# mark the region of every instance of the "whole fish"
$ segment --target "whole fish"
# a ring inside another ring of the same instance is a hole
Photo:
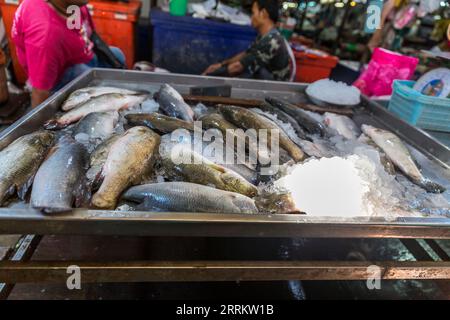
[[[279,131],[279,146],[287,151],[292,158],[296,161],[303,161],[306,157],[302,150],[285,134],[283,130],[278,127],[275,123],[264,117],[244,108],[233,106],[220,106],[219,109],[227,120],[242,128],[259,130],[266,129],[268,142],[271,142],[271,134],[273,130]]]
[[[0,206],[11,196],[17,192],[20,198],[23,199],[40,165],[45,158],[54,141],[54,134],[47,131],[40,131],[20,137],[0,152]]]
[[[84,134],[88,135],[92,139],[103,139],[107,138],[112,135],[119,119],[119,114],[115,111],[110,112],[94,112],[87,115],[80,120],[76,126],[73,132],[73,136],[75,137],[79,134]]]
[[[95,207],[103,209],[111,209],[115,208],[118,198],[125,189],[140,182],[146,175],[150,173],[153,167],[153,154],[157,152],[161,137],[146,127],[133,127],[127,131],[112,145],[102,171],[103,181],[98,192],[92,197],[92,203]]]
[[[257,214],[258,211],[253,200],[241,194],[219,190],[206,186],[184,182],[170,182],[166,183],[149,184],[133,187],[123,194],[123,199],[143,204],[145,210],[165,212],[188,212],[211,213],[248,214]]]
[[[183,120],[167,116],[157,113],[152,113],[150,114],[127,114],[125,117],[129,125],[136,126],[146,126],[160,134],[165,134],[170,133],[178,129],[185,129],[190,131],[194,131],[194,124]]]
[[[181,119],[190,122],[194,122],[194,113],[191,107],[187,104],[179,93],[173,88],[167,84],[163,84],[160,89],[159,92],[155,93],[154,98],[159,104],[164,113],[172,117]]]
[[[72,123],[76,122],[88,114],[95,112],[101,112],[118,111],[132,107],[143,102],[148,96],[143,94],[135,95],[126,95],[114,93],[110,94],[105,94],[91,99],[79,107],[68,112],[63,115],[58,119],[48,121],[44,126],[47,129],[60,129],[65,127]]]
[[[89,164],[89,169],[86,174],[88,182],[92,189],[98,189],[99,185],[101,182],[101,173],[104,165],[108,157],[109,152],[112,146],[112,145],[122,136],[118,134],[114,134],[100,144],[96,148],[92,153],[90,157]]]
[[[290,124],[294,130],[298,137],[304,140],[308,140],[308,139],[305,132],[294,118],[280,109],[273,106],[269,103],[262,103],[259,107],[259,109],[265,112],[275,115],[279,121]]]
[[[330,128],[334,130],[339,134],[349,140],[355,140],[359,137],[361,133],[359,129],[352,119],[346,116],[329,113],[328,112],[324,114],[324,123]]]
[[[245,153],[243,158],[238,157],[235,149],[227,145],[222,138],[220,130],[212,129],[213,130],[217,130],[211,141],[202,141],[202,148],[201,152],[202,156],[211,161],[235,172],[245,178],[246,180],[255,185],[258,183],[258,174],[256,170],[256,163],[252,164],[245,160]],[[192,149],[195,144],[194,133],[186,137],[183,136],[183,141],[178,141],[175,143],[183,142]],[[171,135],[166,135],[162,137],[162,144],[166,145],[170,143],[174,144],[171,140]]]
[[[235,192],[252,197],[257,194],[257,189],[253,184],[249,183],[246,179],[235,172],[220,165],[214,163],[198,153],[192,150],[190,146],[182,143],[178,144],[168,144],[162,143],[160,147],[160,153],[163,167],[168,177],[175,180],[180,179],[184,181],[194,183],[211,186],[226,191]]]
[[[244,145],[250,154],[256,156],[261,162],[269,164],[270,160],[264,152],[260,152],[256,135],[253,140],[247,136],[244,131],[228,121],[224,118],[222,114],[216,113],[211,113],[207,114],[199,119],[202,123],[203,129],[217,129],[221,131],[223,138],[228,145],[233,145],[235,149],[239,152],[238,150],[240,145]],[[231,142],[226,139],[231,138],[232,140]]]
[[[385,152],[387,156],[401,172],[405,174],[412,182],[423,188],[428,192],[437,193],[441,193],[445,192],[445,188],[436,183],[426,179],[422,174],[413,159],[409,151],[400,138],[391,132],[367,125],[362,125],[362,131],[369,137]]]
[[[371,139],[366,135],[365,134],[361,134],[361,135],[358,139],[358,141],[366,144],[374,148],[379,153],[380,157],[380,161],[384,168],[386,172],[392,175],[395,175],[395,167],[391,160],[387,157],[386,153]]]
[[[83,145],[77,142],[71,137],[63,136],[51,152],[50,156],[46,159],[37,172],[33,184],[30,203],[33,208],[38,209],[46,213],[52,213],[68,211],[74,206],[81,205],[86,192],[85,178],[84,177],[87,163],[88,155],[87,151]]]
[[[286,113],[291,116],[297,121],[299,125],[305,128],[309,133],[314,134],[319,134],[324,137],[327,134],[325,126],[319,121],[315,119],[303,110],[296,106],[281,100],[269,97],[265,100],[274,107],[280,109]]]
[[[138,92],[130,90],[112,87],[105,87],[99,86],[101,87],[88,87],[77,90],[70,94],[62,106],[62,111],[69,111],[85,103],[90,99],[105,94],[116,93],[124,95],[133,95],[138,94]]]

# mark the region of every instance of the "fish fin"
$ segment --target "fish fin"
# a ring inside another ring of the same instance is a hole
[[[87,179],[84,177],[82,177],[79,182],[77,187],[75,188],[73,196],[74,196],[74,204],[76,208],[83,207],[85,207],[89,205],[89,201],[91,197],[92,191],[91,192],[91,187],[92,186],[87,183]]]
[[[223,167],[214,163],[210,163],[212,164],[208,164],[207,166],[215,170],[220,172],[221,173],[225,173],[228,171]]]
[[[419,185],[427,191],[427,192],[432,193],[444,193],[446,190],[446,188],[437,183],[434,182],[430,180],[425,179],[421,181],[420,181]]]
[[[16,186],[17,193],[20,199],[24,201],[27,193],[31,186],[34,180],[34,176],[33,176],[21,186]]]
[[[43,127],[47,130],[59,130],[67,127],[67,125],[65,124],[60,123],[57,119],[53,119],[46,122]]]

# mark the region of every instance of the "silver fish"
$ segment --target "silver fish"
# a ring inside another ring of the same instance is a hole
[[[307,140],[307,137],[305,132],[294,118],[288,114],[277,108],[268,103],[262,103],[259,109],[265,112],[275,115],[278,120],[284,123],[289,123],[299,138],[306,140]]]
[[[106,161],[110,150],[112,146],[122,135],[114,134],[100,144],[96,148],[92,153],[90,157],[89,165],[89,169],[86,174],[87,179],[89,184],[93,190],[97,190],[101,181],[101,173],[104,165]]]
[[[105,112],[118,111],[133,107],[141,103],[149,97],[143,94],[135,95],[126,95],[113,93],[111,94],[105,94],[91,99],[87,102],[77,108],[66,113],[59,118],[48,121],[44,126],[47,129],[60,129],[80,120],[80,119],[93,112]]]
[[[123,194],[123,199],[143,204],[145,210],[168,212],[191,212],[214,213],[245,214],[257,214],[258,210],[253,200],[241,194],[230,192],[220,190],[206,186],[184,182],[170,182],[166,183],[149,184],[133,187]]]
[[[367,125],[362,125],[362,131],[369,137],[385,152],[387,156],[401,172],[405,174],[412,182],[423,188],[428,192],[437,193],[442,193],[447,190],[442,186],[425,178],[420,171],[407,148],[403,143],[400,138],[391,132]]]
[[[62,111],[69,111],[80,106],[85,103],[92,98],[105,94],[116,93],[124,95],[134,95],[138,94],[138,92],[130,90],[112,87],[105,87],[101,86],[99,87],[88,87],[77,90],[70,94],[62,106]]]
[[[325,126],[319,121],[300,108],[287,102],[278,99],[267,97],[266,100],[267,102],[276,108],[278,108],[292,117],[297,121],[299,125],[305,128],[309,133],[314,134],[319,134],[325,136],[327,133]]]
[[[54,134],[47,131],[40,131],[20,137],[0,152],[0,207],[4,203],[7,198],[17,192],[20,198],[23,199],[40,165],[45,158],[50,148],[54,141]]]
[[[359,137],[361,133],[359,129],[352,119],[346,116],[329,113],[328,112],[324,114],[324,123],[330,128],[334,130],[345,138],[349,140],[355,140]]]
[[[159,103],[161,108],[165,114],[172,117],[181,119],[190,122],[194,122],[194,113],[191,107],[187,104],[179,93],[173,88],[167,84],[163,84],[160,89],[154,96],[155,100]]]
[[[108,137],[113,134],[116,125],[119,119],[119,114],[115,111],[110,112],[94,112],[87,115],[80,120],[76,126],[74,130],[73,135],[75,137],[79,134],[84,134],[88,135],[90,139],[104,139]]]
[[[46,213],[52,213],[68,211],[74,206],[82,205],[83,198],[87,195],[85,181],[84,177],[87,163],[88,155],[87,151],[83,145],[77,142],[71,137],[66,136],[61,138],[49,157],[43,163],[36,174],[33,185],[30,202],[32,207],[40,210]]]

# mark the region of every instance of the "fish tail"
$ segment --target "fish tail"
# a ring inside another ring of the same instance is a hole
[[[57,130],[65,128],[67,126],[64,124],[62,124],[55,119],[53,119],[48,121],[44,124],[44,128],[48,130]]]
[[[446,190],[446,188],[437,183],[434,182],[429,180],[423,179],[425,180],[420,181],[420,186],[430,193],[438,193],[436,194],[444,193]]]

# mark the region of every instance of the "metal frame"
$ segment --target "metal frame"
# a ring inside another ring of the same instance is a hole
[[[337,238],[361,238],[450,239],[450,218],[400,218],[394,219],[358,217],[348,218],[313,217],[302,215],[231,215],[188,213],[156,213],[100,211],[79,209],[67,214],[47,216],[30,209],[14,209],[2,208],[0,212],[0,234],[81,235],[183,236],[196,237]],[[285,262],[280,261],[260,262],[128,262],[100,263],[78,262],[0,262],[0,280],[9,283],[32,282],[65,282],[67,277],[66,268],[72,264],[80,266],[85,282],[179,281],[296,280],[367,280],[367,267],[374,264],[382,268],[382,279],[450,279],[450,263],[446,260],[440,262],[341,262]],[[191,85],[219,85],[228,84],[233,87],[233,98],[262,99],[268,94],[300,103],[305,102],[303,94],[304,85],[299,84],[180,75],[94,69],[83,75],[58,92],[50,99],[0,134],[0,149],[22,135],[38,129],[42,123],[52,117],[70,92],[90,84],[110,84],[141,90],[150,85],[170,83],[183,93],[188,93]],[[393,116],[380,106],[364,98],[364,110],[356,112],[355,121],[376,124],[394,131],[403,139],[433,162],[438,174],[450,185],[450,150],[426,133]]]

